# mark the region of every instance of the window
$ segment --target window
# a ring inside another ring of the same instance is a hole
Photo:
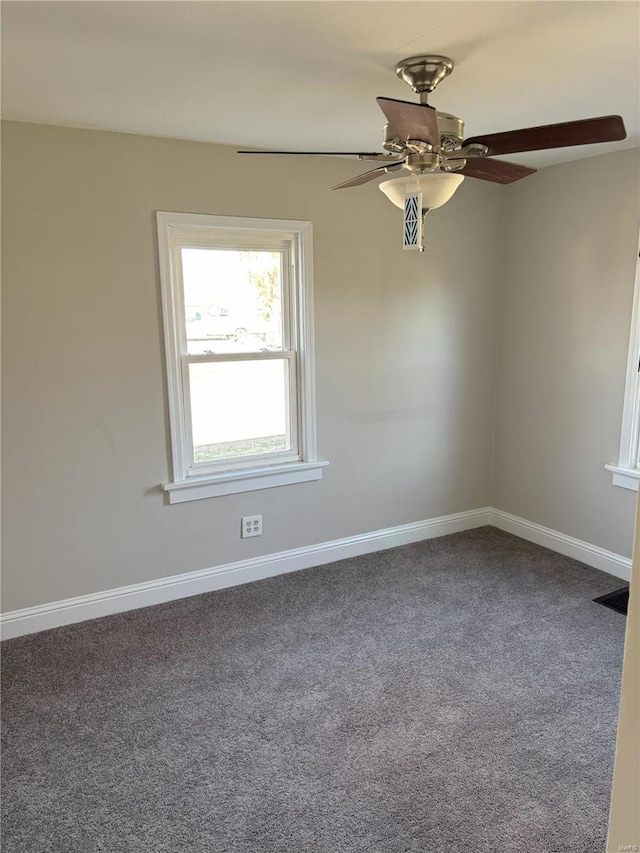
[[[640,258],[637,263],[637,267],[629,351],[619,460],[617,465],[605,465],[607,469],[612,472],[613,484],[638,491],[640,478]]]
[[[325,462],[317,461],[315,443],[311,262],[311,223],[159,212],[157,217],[174,481],[163,485],[172,503],[319,479]]]

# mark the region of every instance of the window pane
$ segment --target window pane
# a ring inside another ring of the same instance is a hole
[[[200,463],[269,452],[289,450],[291,446],[288,434],[288,360],[270,360],[189,364],[192,429],[195,462]]]
[[[282,301],[282,256],[279,252],[189,248],[183,248],[181,252],[185,309],[187,352],[191,354],[275,350],[283,348]]]

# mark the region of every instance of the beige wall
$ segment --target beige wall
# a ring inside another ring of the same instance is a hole
[[[489,502],[499,284],[505,194],[502,187],[468,179],[451,202],[427,218],[427,255],[401,251],[401,213],[372,185],[331,194],[327,188],[362,169],[358,162],[324,158],[240,158],[228,148],[161,139],[12,123],[3,127],[3,448],[3,611],[7,611],[483,506]],[[331,462],[323,481],[169,506],[157,486],[170,477],[154,221],[156,209],[313,220],[314,227],[318,429],[319,454]],[[239,540],[240,516],[262,513],[265,533],[260,539]]]
[[[635,493],[612,485],[605,463],[617,464],[640,218],[639,204],[640,166],[637,149],[550,167],[507,190],[508,217],[505,238],[504,294],[502,305],[492,502],[493,506],[624,556],[631,556]]]

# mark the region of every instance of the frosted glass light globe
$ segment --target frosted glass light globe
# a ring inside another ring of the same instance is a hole
[[[422,204],[423,212],[427,209],[435,209],[449,201],[464,179],[462,174],[451,172],[436,172],[423,175],[412,175],[386,180],[379,184],[379,188],[395,206],[403,209],[407,187],[412,191],[418,191],[417,183],[422,194]]]

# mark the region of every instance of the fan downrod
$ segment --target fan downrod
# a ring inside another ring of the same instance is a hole
[[[448,57],[440,55],[418,55],[401,60],[396,67],[396,74],[416,92],[421,95],[421,103],[426,103],[427,97],[441,81],[445,79],[454,70],[454,62]]]

